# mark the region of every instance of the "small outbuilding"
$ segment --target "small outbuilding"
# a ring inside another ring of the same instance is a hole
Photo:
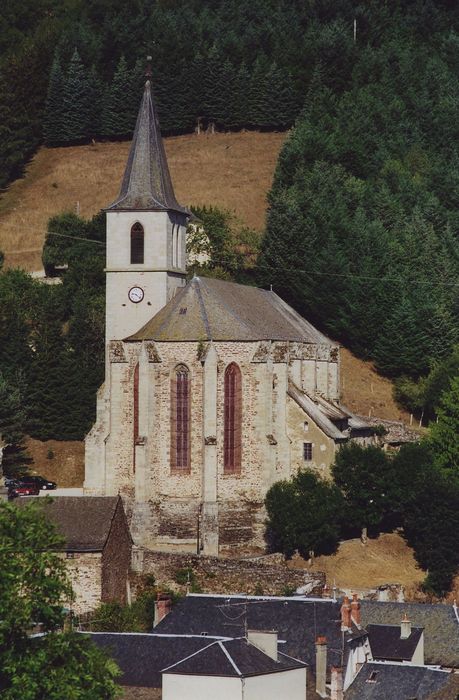
[[[62,555],[66,558],[75,598],[72,608],[78,614],[87,612],[97,607],[101,602],[118,601],[124,604],[127,600],[128,577],[130,565],[132,541],[122,501],[119,496],[109,497],[57,497],[39,498],[45,513],[64,539]],[[20,506],[32,499],[18,499],[16,503]]]

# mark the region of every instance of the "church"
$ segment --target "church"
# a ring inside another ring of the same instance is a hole
[[[148,548],[200,552],[211,555],[236,554],[264,547],[265,513],[263,503],[267,491],[274,482],[292,477],[300,468],[310,468],[326,478],[339,446],[351,439],[371,441],[372,428],[340,405],[340,349],[272,291],[199,276],[186,282],[186,233],[190,212],[175,199],[150,84],[147,80],[118,199],[107,207],[106,310],[105,382],[98,392],[96,421],[85,441],[85,495],[122,496],[135,544]]]

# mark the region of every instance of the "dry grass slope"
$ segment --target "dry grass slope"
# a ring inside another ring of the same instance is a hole
[[[398,583],[406,587],[406,595],[412,595],[416,587],[425,577],[425,572],[418,567],[412,551],[406,544],[400,535],[394,533],[381,535],[376,539],[369,539],[366,545],[362,544],[359,538],[342,542],[336,554],[328,556],[320,556],[315,559],[312,570],[322,571],[326,573],[327,581],[331,586],[335,580],[337,586],[341,588],[352,588],[358,590],[364,588],[371,588],[390,583]],[[307,566],[303,559],[294,558],[291,563],[295,566]]]
[[[20,267],[28,271],[41,270],[41,251],[49,217],[64,211],[75,211],[78,203],[80,214],[88,218],[113,201],[119,189],[129,149],[129,142],[99,143],[83,146],[40,150],[27,168],[26,177],[13,183],[0,201],[0,248],[5,254],[7,266]],[[261,231],[264,226],[267,193],[270,187],[279,151],[286,137],[286,133],[268,133],[242,132],[233,134],[189,135],[166,138],[165,143],[168,160],[177,197],[182,204],[208,205],[212,204],[230,210],[246,225]]]

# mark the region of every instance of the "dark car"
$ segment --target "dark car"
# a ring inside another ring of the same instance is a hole
[[[22,477],[19,481],[20,485],[32,487],[33,486],[40,490],[53,490],[57,488],[57,483],[48,480],[41,476],[35,475],[30,475]]]
[[[8,498],[11,499],[22,496],[35,496],[39,495],[40,490],[38,486],[34,484],[25,485],[19,482],[15,485],[9,487],[8,492]]]

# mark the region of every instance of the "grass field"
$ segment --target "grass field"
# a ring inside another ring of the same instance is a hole
[[[115,142],[54,149],[41,148],[28,166],[25,178],[15,181],[0,198],[0,248],[5,254],[6,266],[20,267],[28,271],[41,270],[41,251],[49,217],[64,211],[79,211],[82,216],[88,218],[113,201],[119,190],[129,149],[129,142]],[[188,135],[166,138],[165,143],[170,170],[178,200],[185,205],[215,205],[231,211],[247,226],[262,231],[266,213],[266,196],[270,187],[279,151],[286,137],[285,133],[239,132],[241,133]]]

